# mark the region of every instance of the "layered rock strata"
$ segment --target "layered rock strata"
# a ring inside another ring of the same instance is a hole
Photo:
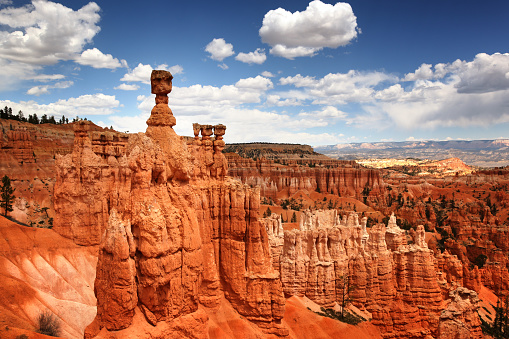
[[[438,331],[438,339],[455,338],[484,338],[481,328],[481,322],[477,311],[480,307],[480,300],[475,292],[463,287],[459,287],[449,293],[448,306],[440,313],[440,323]]]
[[[452,285],[443,279],[450,277],[450,281],[461,281],[463,272],[461,264],[456,257],[442,259],[441,267],[447,266],[454,259],[460,268],[456,275],[449,270],[445,273],[439,272],[433,252],[428,248],[424,238],[424,226],[419,226],[413,235],[412,243],[408,245],[407,234],[396,225],[396,217],[392,215],[387,226],[378,224],[366,229],[366,217],[359,222],[358,214],[352,213],[341,218],[334,209],[327,211],[305,211],[301,217],[300,230],[284,231],[284,244],[280,259],[281,279],[285,296],[305,296],[324,306],[333,306],[336,302],[341,303],[346,293],[354,305],[371,313],[375,325],[379,326],[384,338],[423,338],[429,335],[437,336],[440,320],[440,313],[444,306],[445,292]],[[275,245],[277,237],[272,230],[268,230],[270,243]],[[263,223],[270,228],[277,223],[271,218]],[[352,288],[344,288],[346,280]],[[479,331],[478,323],[472,327]]]
[[[334,165],[311,167],[298,165],[295,161],[287,166],[278,164],[271,160],[260,159],[255,161],[251,159],[243,158],[235,154],[227,154],[230,175],[253,187],[259,186],[263,197],[276,199],[277,193],[288,189],[289,196],[300,190],[316,191],[324,193],[338,194],[342,196],[350,196],[360,198],[362,190],[367,186],[372,191],[372,195],[379,194],[384,185],[378,170],[363,168],[349,164],[339,163],[336,159]]]
[[[283,250],[284,240],[284,232],[282,223],[281,216],[275,213],[272,214],[272,215],[266,218],[260,219],[260,221],[267,231],[268,237],[269,246],[271,253],[274,268],[278,273],[280,270],[280,258]]]
[[[266,229],[258,222],[259,191],[227,177],[227,163],[221,152],[225,144],[222,139],[226,126],[200,125],[201,137],[189,146],[172,130],[176,120],[169,109],[167,95],[171,90],[171,73],[156,70],[152,74],[152,90],[156,97],[156,104],[148,121],[147,132],[130,136],[127,144],[112,152],[106,152],[94,146],[87,130],[87,121],[76,125],[73,153],[57,159],[57,180],[55,190],[55,207],[61,216],[55,220],[55,231],[84,245],[100,243],[95,290],[97,298],[97,315],[86,331],[86,337],[93,337],[102,330],[114,331],[129,327],[138,307],[149,323],[166,322],[197,311],[200,305],[216,308],[225,296],[239,313],[269,333],[284,335],[288,332],[281,325],[285,302],[278,271],[273,270]]]

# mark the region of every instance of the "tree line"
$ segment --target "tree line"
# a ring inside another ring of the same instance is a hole
[[[28,115],[27,118],[21,110],[16,114],[13,114],[13,111],[11,107],[6,106],[2,109],[0,109],[0,118],[3,119],[14,120],[23,122],[27,122],[33,124],[47,124],[45,123],[54,124],[69,124],[69,119],[62,115],[62,117],[57,121],[54,116],[48,116],[46,113],[39,118],[36,113]],[[80,119],[76,117],[71,121],[74,122]]]

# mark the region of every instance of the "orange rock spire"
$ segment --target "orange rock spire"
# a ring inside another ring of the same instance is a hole
[[[159,70],[153,70],[151,74],[151,90],[152,94],[156,94],[155,100],[156,104],[152,110],[150,118],[146,121],[148,126],[172,126],[176,125],[176,120],[172,113],[172,112],[168,105],[168,95],[172,90],[172,82],[173,76],[169,71]]]
[[[118,152],[105,152],[110,146],[106,140],[95,147],[85,123],[77,125],[73,153],[57,159],[57,182],[55,186],[55,209],[59,214],[54,230],[80,244],[99,244],[99,255],[94,289],[97,299],[97,316],[85,331],[85,338],[95,337],[101,331],[133,331],[137,325],[134,319],[141,311],[147,324],[172,328],[188,319],[189,327],[207,329],[200,325],[208,320],[203,308],[215,308],[227,301],[243,316],[267,333],[285,336],[289,331],[281,324],[285,302],[279,274],[273,268],[265,229],[258,220],[259,191],[226,176],[227,162],[223,154],[225,125],[195,125],[196,130],[203,136],[191,145],[187,145],[174,131],[175,120],[168,106],[168,94],[171,90],[171,73],[164,71],[153,71],[152,76],[152,93],[156,94],[156,104],[147,123],[147,132],[129,135],[128,143]],[[162,337],[179,337],[179,330],[167,329]],[[205,337],[205,332],[199,332],[195,337]],[[145,337],[154,337],[148,332]]]

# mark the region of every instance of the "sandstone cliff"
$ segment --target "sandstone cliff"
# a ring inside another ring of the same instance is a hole
[[[451,297],[445,292],[456,286],[450,282],[463,282],[463,271],[461,262],[455,257],[444,258],[439,266],[425,241],[423,226],[419,226],[414,234],[412,243],[408,245],[406,233],[398,227],[394,215],[390,218],[388,226],[379,223],[371,228],[366,228],[366,217],[359,222],[357,214],[353,213],[342,218],[334,211],[305,211],[298,230],[284,231],[284,244],[281,251],[279,229],[275,214],[263,222],[268,229],[269,239],[272,249],[273,258],[279,258],[282,285],[286,297],[297,296],[305,296],[322,305],[333,306],[336,302],[341,303],[345,296],[352,301],[354,305],[371,313],[373,318],[372,322],[379,327],[384,338],[423,338],[428,335],[437,336],[441,327],[443,333],[452,326],[441,323],[449,320],[450,316],[441,315],[445,301]],[[471,338],[481,338],[479,320],[474,321],[476,303],[470,307],[462,306],[470,329],[476,333]],[[459,266],[459,272],[455,275],[452,269],[442,270],[452,261]],[[463,318],[453,320],[461,323]]]
[[[286,161],[286,165],[279,164],[271,160],[262,159],[254,160],[241,157],[235,154],[227,154],[229,169],[229,175],[253,187],[259,186],[263,197],[276,199],[279,192],[286,191],[286,195],[290,196],[300,190],[316,191],[324,193],[330,193],[335,195],[356,197],[360,199],[362,191],[366,187],[373,191],[374,195],[381,190],[383,183],[378,170],[363,168],[350,162],[343,162],[336,160],[320,161],[323,165],[312,167],[299,165],[297,161]]]
[[[202,136],[189,146],[172,130],[175,120],[167,104],[169,73],[153,72],[153,91],[156,95],[156,105],[148,122],[147,133],[134,135],[117,151],[110,153],[100,152],[94,147],[88,131],[88,122],[83,121],[76,124],[73,153],[57,159],[57,181],[55,187],[55,231],[84,245],[100,244],[95,290],[97,298],[97,316],[86,332],[87,337],[96,336],[101,330],[113,331],[128,328],[132,323],[137,309],[141,310],[148,322],[154,325],[161,321],[168,322],[198,311],[199,305],[217,307],[224,296],[239,313],[268,333],[283,335],[289,333],[281,324],[285,301],[278,272],[274,271],[269,250],[266,229],[258,222],[259,192],[226,176],[227,162],[222,154],[224,126],[199,125]],[[215,140],[210,139],[214,130]]]

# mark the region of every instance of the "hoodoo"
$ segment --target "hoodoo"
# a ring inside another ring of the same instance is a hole
[[[72,148],[55,157],[54,214],[54,231],[78,245],[98,249],[94,291],[97,302],[97,315],[84,331],[85,338],[131,337],[146,338],[189,337],[231,337],[238,331],[261,337],[306,337],[309,330],[299,332],[310,320],[315,331],[323,320],[307,309],[338,308],[347,297],[355,312],[372,321],[354,327],[335,320],[326,327],[332,337],[341,337],[344,327],[354,331],[375,331],[368,337],[399,338],[447,338],[456,333],[482,338],[479,316],[481,286],[505,290],[506,262],[504,255],[491,256],[485,268],[469,268],[468,261],[485,247],[507,249],[507,231],[481,223],[490,223],[490,210],[483,210],[484,219],[472,219],[472,227],[467,227],[461,213],[454,210],[448,222],[458,240],[443,239],[444,252],[433,252],[437,245],[427,241],[425,227],[420,225],[408,232],[398,226],[398,219],[393,213],[386,224],[368,221],[369,207],[380,203],[381,212],[392,211],[390,201],[385,206],[387,185],[379,171],[330,160],[325,165],[305,167],[294,161],[287,166],[263,159],[247,160],[235,155],[224,156],[226,125],[193,124],[194,138],[185,139],[174,131],[176,120],[168,104],[173,78],[169,71],[152,71],[151,81],[156,103],[148,120],[146,133],[128,134],[100,128],[85,120],[73,122],[74,138]],[[328,210],[298,206],[293,222],[283,224],[280,213],[260,218],[260,191],[267,202],[278,201],[283,196],[308,192],[332,207]],[[332,201],[335,195],[365,199],[358,213],[335,206]],[[478,237],[481,232],[485,240],[475,242],[476,252],[468,253],[459,243]],[[397,212],[411,214],[413,210],[402,208],[413,201],[400,195]],[[424,208],[416,208],[414,214],[426,214]],[[474,222],[480,228],[483,232],[474,231]],[[493,196],[502,202],[502,193]],[[414,187],[402,193],[411,194]],[[35,147],[27,142],[22,147]],[[480,214],[473,206],[471,213]],[[83,333],[84,326],[74,331]],[[233,172],[228,173],[229,162]]]
[[[161,333],[167,328],[177,332],[173,319],[185,320],[197,332],[205,331],[203,324],[208,318],[202,307],[218,307],[225,298],[239,313],[268,333],[284,336],[289,332],[281,324],[285,302],[279,274],[273,268],[265,229],[258,220],[259,192],[227,176],[227,161],[221,152],[225,144],[222,139],[227,127],[195,124],[195,140],[190,146],[173,130],[176,120],[168,106],[168,96],[172,88],[172,74],[166,71],[152,71],[152,93],[156,94],[156,104],[147,123],[147,132],[131,135],[120,147],[120,152],[98,153],[92,146],[87,131],[88,121],[76,123],[73,153],[58,158],[55,191],[55,209],[61,216],[55,219],[55,231],[79,244],[100,244],[95,290],[97,301],[97,317],[85,330],[85,337],[93,337],[105,331],[122,330],[130,327],[136,314],[140,314]]]

